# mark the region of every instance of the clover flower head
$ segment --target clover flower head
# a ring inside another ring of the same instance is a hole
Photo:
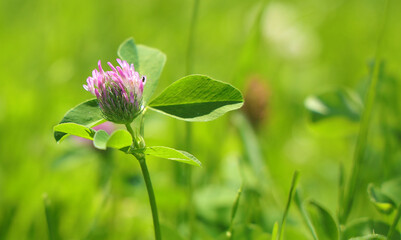
[[[101,110],[105,119],[112,122],[124,124],[132,122],[141,112],[143,108],[143,92],[146,81],[146,76],[140,76],[138,72],[135,71],[133,64],[129,64],[125,61],[117,60],[120,66],[114,67],[109,61],[108,64],[112,71],[104,71],[101,65],[101,61],[98,62],[98,69],[94,69],[91,76],[87,78],[87,85],[83,85],[84,89],[96,96]]]

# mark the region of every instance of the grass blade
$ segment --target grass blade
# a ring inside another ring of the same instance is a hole
[[[227,239],[232,239],[233,237],[233,225],[236,214],[238,209],[240,199],[242,192],[243,186],[242,183],[238,191],[232,208],[231,215],[229,230],[227,232]]]
[[[48,229],[48,239],[51,240],[57,240],[57,232],[55,224],[54,214],[53,210],[51,206],[51,202],[46,193],[43,195],[43,199],[45,211],[46,220]]]
[[[319,240],[317,236],[316,231],[308,215],[299,192],[300,191],[296,190],[294,198],[294,200],[299,210],[304,221],[312,235],[314,240]]]
[[[288,213],[294,193],[295,188],[297,184],[298,178],[298,171],[295,171],[293,175],[292,181],[288,198],[286,206],[281,223],[281,228],[279,232],[278,239],[281,240],[283,239],[283,235],[285,224],[285,223]]]

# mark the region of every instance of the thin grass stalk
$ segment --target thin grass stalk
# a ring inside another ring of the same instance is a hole
[[[382,38],[385,28],[387,21],[387,15],[389,3],[390,1],[386,0],[383,15],[383,20],[380,33],[378,37],[377,43],[377,47],[375,55],[375,59],[373,68],[370,74],[370,85],[369,90],[365,98],[365,107],[363,112],[362,119],[356,145],[351,173],[346,194],[345,195],[342,213],[340,217],[340,224],[345,224],[348,218],[352,208],[356,193],[357,186],[360,184],[360,177],[361,167],[363,163],[365,150],[366,148],[372,111],[375,100],[377,84],[379,80],[380,68],[380,58]]]
[[[193,10],[192,13],[189,31],[188,42],[186,57],[186,75],[193,74],[193,61],[194,53],[193,55],[194,47],[194,38],[197,21],[198,12],[199,6],[199,0],[194,0]],[[186,175],[188,185],[187,192],[188,204],[187,208],[189,224],[189,240],[193,239],[195,228],[195,218],[196,214],[195,209],[193,203],[193,189],[192,172],[192,168],[188,166],[184,166],[187,173]],[[192,152],[192,123],[186,121],[185,125],[186,129],[185,139],[186,145],[186,149],[188,152]]]
[[[387,238],[389,240],[391,240],[396,230],[397,225],[401,216],[401,204],[400,204],[397,209],[397,212],[392,224],[388,233]]]
[[[295,171],[292,179],[290,190],[288,197],[288,198],[284,212],[281,223],[281,226],[278,235],[278,240],[282,240],[285,226],[286,219],[289,211],[294,193],[298,180],[298,171]]]
[[[234,203],[232,207],[231,213],[231,217],[230,222],[229,229],[226,234],[228,240],[234,239],[233,238],[233,226],[236,214],[238,209],[240,198],[242,194],[243,185],[241,183],[241,185],[237,193]]]

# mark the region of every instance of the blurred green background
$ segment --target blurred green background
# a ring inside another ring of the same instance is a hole
[[[400,1],[392,1],[386,14],[383,0],[324,1],[320,0],[244,1],[201,0],[195,31],[193,72],[207,75],[231,83],[244,93],[248,110],[229,114],[213,122],[193,124],[193,153],[203,164],[203,168],[194,169],[194,179],[196,219],[195,239],[216,239],[228,229],[231,208],[238,188],[243,182],[246,195],[241,201],[235,227],[251,226],[262,233],[271,233],[273,223],[281,219],[294,170],[299,170],[301,177],[299,185],[304,195],[320,202],[333,213],[337,210],[338,170],[341,162],[349,174],[358,128],[358,119],[350,120],[346,117],[314,124],[303,104],[308,96],[330,92],[340,88],[352,89],[362,103],[370,64],[374,60],[379,37],[381,41],[380,55],[385,64],[385,76],[389,81],[379,85],[372,119],[367,161],[363,169],[364,183],[372,182],[379,183],[400,175],[401,171],[399,108],[398,93],[401,71]],[[133,1],[124,0],[104,1],[6,0],[0,2],[0,64],[1,74],[0,103],[0,239],[48,239],[43,195],[51,202],[53,224],[57,225],[57,239],[153,239],[152,221],[146,192],[138,164],[132,157],[116,151],[102,152],[95,150],[88,144],[71,138],[59,145],[54,141],[52,130],[67,110],[92,96],[81,87],[99,60],[115,62],[117,48],[122,41],[133,35],[135,42],[160,49],[168,56],[156,94],[185,74],[186,55],[193,1],[163,0]],[[185,183],[177,181],[178,163],[152,158],[148,161],[166,239],[179,239],[178,234],[187,239],[186,209],[187,203]],[[151,111],[146,120],[145,137],[147,145],[163,145],[184,149],[185,124]],[[388,220],[377,212],[369,202],[365,186],[359,192],[351,218],[366,217]],[[294,205],[290,212],[286,230],[288,239],[311,239]]]

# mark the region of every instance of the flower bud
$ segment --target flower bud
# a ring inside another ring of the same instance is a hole
[[[139,73],[134,70],[133,64],[129,64],[125,61],[117,60],[120,66],[114,67],[109,61],[108,64],[112,70],[110,71],[104,71],[101,65],[101,61],[98,62],[98,69],[92,70],[92,76],[87,78],[87,85],[83,85],[84,89],[96,96],[101,110],[105,119],[112,122],[123,124],[131,123],[141,112],[143,108],[143,91],[146,80],[146,76],[140,76]]]

